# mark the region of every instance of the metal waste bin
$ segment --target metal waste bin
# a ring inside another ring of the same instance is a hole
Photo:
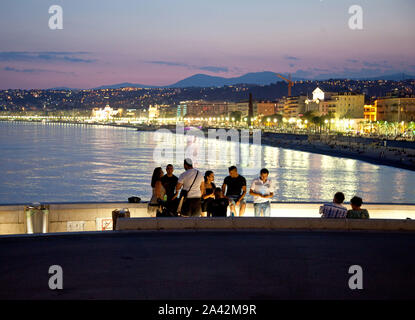
[[[113,211],[112,212],[113,226],[113,230],[116,230],[116,223],[118,218],[130,218],[130,213],[128,208],[121,209],[123,210],[116,209]]]
[[[25,206],[24,208],[26,219],[26,231],[28,234],[39,233],[48,233],[49,215],[49,205],[46,205],[38,203],[35,203],[31,206]]]

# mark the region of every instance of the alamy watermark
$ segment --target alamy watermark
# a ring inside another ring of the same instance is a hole
[[[202,166],[225,165],[231,163],[245,169],[253,169],[257,170],[262,168],[261,130],[252,130],[244,129],[240,130],[232,129],[227,130],[223,129],[208,129],[207,138],[204,131],[197,128],[185,128],[183,124],[177,124],[175,134],[167,129],[160,129],[156,131],[157,145],[153,153],[153,158],[154,162],[160,162],[161,158],[165,162],[176,163],[180,163],[186,158],[191,158],[197,166]]]
[[[358,5],[353,5],[349,7],[348,13],[351,15],[348,21],[348,25],[351,30],[363,30],[363,10],[362,6]],[[48,11],[51,15],[48,21],[48,25],[51,30],[63,30],[63,9],[61,5],[56,5],[50,6]]]
[[[53,265],[49,267],[48,273],[53,275],[49,278],[48,284],[49,288],[49,289],[54,290],[59,289],[63,289],[63,270],[61,266],[59,265]]]
[[[62,30],[63,28],[63,10],[61,6],[57,5],[51,5],[48,10],[49,14],[53,14],[49,17],[48,23],[49,29],[54,30]]]
[[[363,8],[359,5],[351,5],[349,9],[349,14],[351,14],[351,17],[349,18],[348,25],[351,30],[363,30]]]
[[[353,265],[349,267],[348,273],[353,275],[349,278],[348,285],[351,290],[362,290],[363,288],[363,270],[361,266],[359,265]]]

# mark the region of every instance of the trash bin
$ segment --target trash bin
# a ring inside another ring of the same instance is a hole
[[[35,203],[30,206],[25,206],[24,208],[26,219],[26,230],[28,234],[39,233],[48,233],[49,215],[49,205],[43,205],[39,203]]]
[[[130,218],[130,213],[128,208],[125,208],[120,210],[118,209],[114,209],[116,210],[112,211],[113,229],[114,230],[116,230],[116,225],[117,219],[121,217],[122,218]]]

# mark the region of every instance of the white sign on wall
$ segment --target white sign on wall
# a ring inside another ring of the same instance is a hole
[[[85,221],[68,221],[67,224],[67,231],[69,232],[73,232],[84,231],[85,227]]]
[[[113,223],[112,218],[96,218],[96,230],[99,231],[113,230]]]

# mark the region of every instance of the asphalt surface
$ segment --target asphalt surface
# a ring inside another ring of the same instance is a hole
[[[186,300],[305,299],[415,299],[415,233],[341,232],[279,231],[148,231],[144,232],[109,232],[38,236],[0,237],[0,299],[165,299]],[[51,276],[48,272],[50,265],[60,265],[63,270],[63,290],[51,290],[47,284]],[[351,265],[360,265],[363,270],[363,290],[350,290],[348,283],[351,276],[348,272]]]

